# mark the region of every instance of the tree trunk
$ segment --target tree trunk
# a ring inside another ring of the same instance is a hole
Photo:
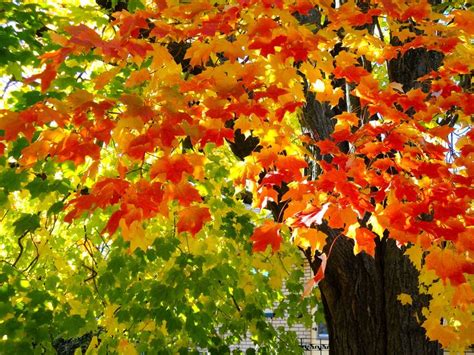
[[[418,295],[418,272],[396,244],[387,234],[377,242],[375,259],[364,253],[353,255],[354,242],[344,237],[335,238],[338,233],[326,226],[321,226],[329,237],[329,244],[335,240],[325,271],[325,278],[319,283],[329,335],[330,354],[440,354],[440,344],[428,341],[424,330],[420,324],[423,318],[421,308],[428,305],[429,299],[424,295]],[[428,52],[422,49],[409,50],[403,57],[388,62],[389,80],[401,83],[406,91],[415,87],[417,78],[437,68],[440,64],[442,57],[438,52]],[[317,133],[319,137],[325,138],[329,136],[334,124],[330,118],[342,108],[336,108],[332,113],[319,104],[311,103],[312,97],[308,96],[308,102],[301,121],[304,130]],[[410,294],[414,302],[410,305],[402,305],[397,298],[400,293]],[[311,258],[311,252],[305,253],[314,271],[319,269],[319,261]],[[316,155],[314,164],[325,157]],[[312,168],[317,172],[319,168]]]
[[[320,287],[326,320],[329,333],[330,354],[439,354],[439,344],[428,341],[420,324],[422,306],[426,306],[428,300],[422,296],[413,296],[418,294],[418,274],[407,258],[403,256],[403,251],[398,248],[393,240],[384,238],[377,245],[375,259],[362,252],[355,257],[353,250],[353,241],[339,237],[334,246],[326,270],[325,279],[320,283]],[[401,293],[409,293],[413,298],[413,305],[402,305],[396,298]]]

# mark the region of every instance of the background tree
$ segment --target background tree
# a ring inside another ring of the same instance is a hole
[[[440,345],[457,351],[473,343],[472,238],[472,130],[455,139],[455,132],[469,126],[473,110],[471,89],[473,16],[464,2],[410,2],[242,1],[184,2],[99,1],[91,6],[25,4],[1,4],[5,20],[2,27],[8,48],[1,64],[5,79],[4,108],[0,113],[1,147],[0,202],[3,206],[0,331],[4,345],[11,353],[85,347],[97,352],[172,351],[205,348],[220,354],[249,334],[263,352],[301,351],[294,333],[272,327],[265,318],[263,310],[275,307],[276,316],[288,315],[288,321],[310,324],[314,316],[309,311],[321,298],[333,353],[437,353]],[[310,264],[316,277],[304,286],[301,282],[301,251]],[[25,82],[13,92],[10,88],[15,81]],[[290,295],[280,293],[285,281]]]

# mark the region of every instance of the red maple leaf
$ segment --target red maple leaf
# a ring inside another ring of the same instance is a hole
[[[145,153],[153,151],[154,149],[153,141],[151,141],[147,135],[140,135],[135,138],[131,140],[126,151],[129,156],[135,159],[140,160],[144,158]]]
[[[314,4],[310,1],[306,0],[297,0],[295,4],[296,5],[290,5],[291,12],[298,12],[303,15],[305,15],[311,10],[314,8]]]
[[[118,228],[120,220],[123,216],[127,214],[128,210],[120,209],[112,214],[104,229],[101,232],[102,234],[106,232],[110,235],[113,235]]]
[[[220,129],[207,129],[204,134],[200,141],[200,142],[201,147],[204,147],[207,143],[211,142],[216,144],[216,146],[220,146],[224,144],[224,139],[228,140],[233,141],[234,137],[233,130],[226,128],[222,128]]]
[[[266,57],[270,54],[275,54],[275,47],[280,46],[282,46],[287,40],[287,36],[281,35],[279,35],[270,41],[258,40],[253,41],[249,46],[248,48],[251,49],[260,49],[262,55]]]
[[[288,102],[281,107],[277,109],[275,113],[275,117],[280,121],[282,120],[286,112],[293,113],[299,107],[303,105],[303,103],[301,102]]]

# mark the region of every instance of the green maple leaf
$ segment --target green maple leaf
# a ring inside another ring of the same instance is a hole
[[[37,177],[24,187],[29,190],[32,198],[34,198],[38,197],[43,193],[49,192],[48,191],[48,183],[47,181],[42,179],[42,178]]]
[[[16,191],[21,189],[22,184],[26,179],[26,172],[23,172],[19,174],[16,173],[14,169],[8,169],[1,173],[0,174],[0,187],[3,187],[6,191],[11,192]]]
[[[20,235],[28,231],[32,232],[33,231],[40,227],[40,219],[39,215],[33,214],[23,214],[21,217],[16,220],[13,224],[14,228],[14,232],[16,235]]]

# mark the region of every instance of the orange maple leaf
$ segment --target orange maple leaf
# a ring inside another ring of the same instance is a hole
[[[57,146],[54,152],[51,152],[51,154],[56,156],[60,162],[68,161],[73,161],[77,165],[81,164],[85,162],[85,157],[88,156],[97,161],[100,157],[100,147],[89,139],[85,139],[76,134],[73,133],[63,139]]]
[[[340,67],[336,67],[334,71],[334,74],[336,78],[344,78],[348,80],[350,82],[354,82],[359,83],[363,77],[370,75],[370,73],[362,67],[354,65],[342,68]]]
[[[375,253],[375,239],[376,235],[369,230],[365,228],[359,228],[356,230],[355,239],[356,243],[354,247],[354,251],[356,254],[362,251],[364,251],[368,254],[374,257]]]
[[[211,220],[211,216],[207,207],[191,206],[179,212],[178,217],[177,227],[178,233],[185,232],[189,232],[194,237],[202,228],[205,223]]]
[[[270,37],[272,33],[272,30],[277,28],[279,27],[277,23],[273,19],[264,17],[265,18],[260,18],[258,19],[253,23],[249,25],[248,35],[252,37],[255,36],[266,37]]]
[[[474,13],[471,11],[454,10],[452,14],[454,15],[454,24],[458,29],[462,30],[471,35],[474,35]]]
[[[95,84],[95,88],[96,90],[100,90],[104,88],[119,72],[121,67],[117,67],[110,70],[104,72],[98,75],[92,80]]]
[[[176,183],[180,181],[184,173],[191,174],[193,173],[193,167],[188,161],[186,157],[182,155],[170,157],[166,156],[162,158],[155,162],[151,168],[150,175],[152,179],[156,177],[165,178],[171,182]]]
[[[208,61],[213,49],[212,45],[210,44],[199,41],[195,41],[191,46],[186,52],[185,59],[190,59],[190,66],[198,66],[203,64]]]
[[[36,80],[36,79],[40,79],[41,81],[41,90],[44,94],[51,84],[52,81],[56,78],[58,65],[54,63],[48,63],[45,68],[44,71],[38,74],[33,75],[29,77],[24,80],[25,83],[30,83]]]
[[[200,202],[202,199],[198,191],[188,182],[183,180],[177,184],[167,184],[166,191],[164,199],[174,199],[179,201],[182,206],[189,206],[193,202]]]
[[[466,272],[472,273],[473,263],[466,260],[464,256],[458,254],[451,250],[445,249],[435,249],[430,252],[426,259],[426,268],[436,271],[435,272],[442,280],[444,284],[448,278],[452,285],[457,286],[467,281],[463,273]]]
[[[267,246],[271,245],[273,253],[279,250],[281,243],[283,239],[280,235],[281,223],[277,223],[272,221],[266,221],[261,227],[257,227],[254,232],[250,238],[253,243],[253,252],[262,252],[266,250]]]
[[[70,42],[87,48],[102,47],[104,43],[98,33],[86,25],[82,24],[77,26],[69,26],[65,28],[66,32],[72,35]]]
[[[474,304],[474,293],[472,287],[469,283],[464,283],[455,288],[453,298],[451,302],[452,306],[456,307],[460,307],[464,311],[469,305]]]
[[[345,228],[345,231],[347,231],[348,227],[353,224],[357,223],[357,215],[355,211],[350,206],[345,208],[341,208],[340,206],[332,204],[328,209],[327,214],[329,217],[328,223],[330,227],[335,228]]]
[[[137,71],[133,71],[125,83],[124,86],[128,88],[133,87],[139,85],[148,80],[150,80],[151,76],[150,73],[147,68],[143,68],[143,69]]]

